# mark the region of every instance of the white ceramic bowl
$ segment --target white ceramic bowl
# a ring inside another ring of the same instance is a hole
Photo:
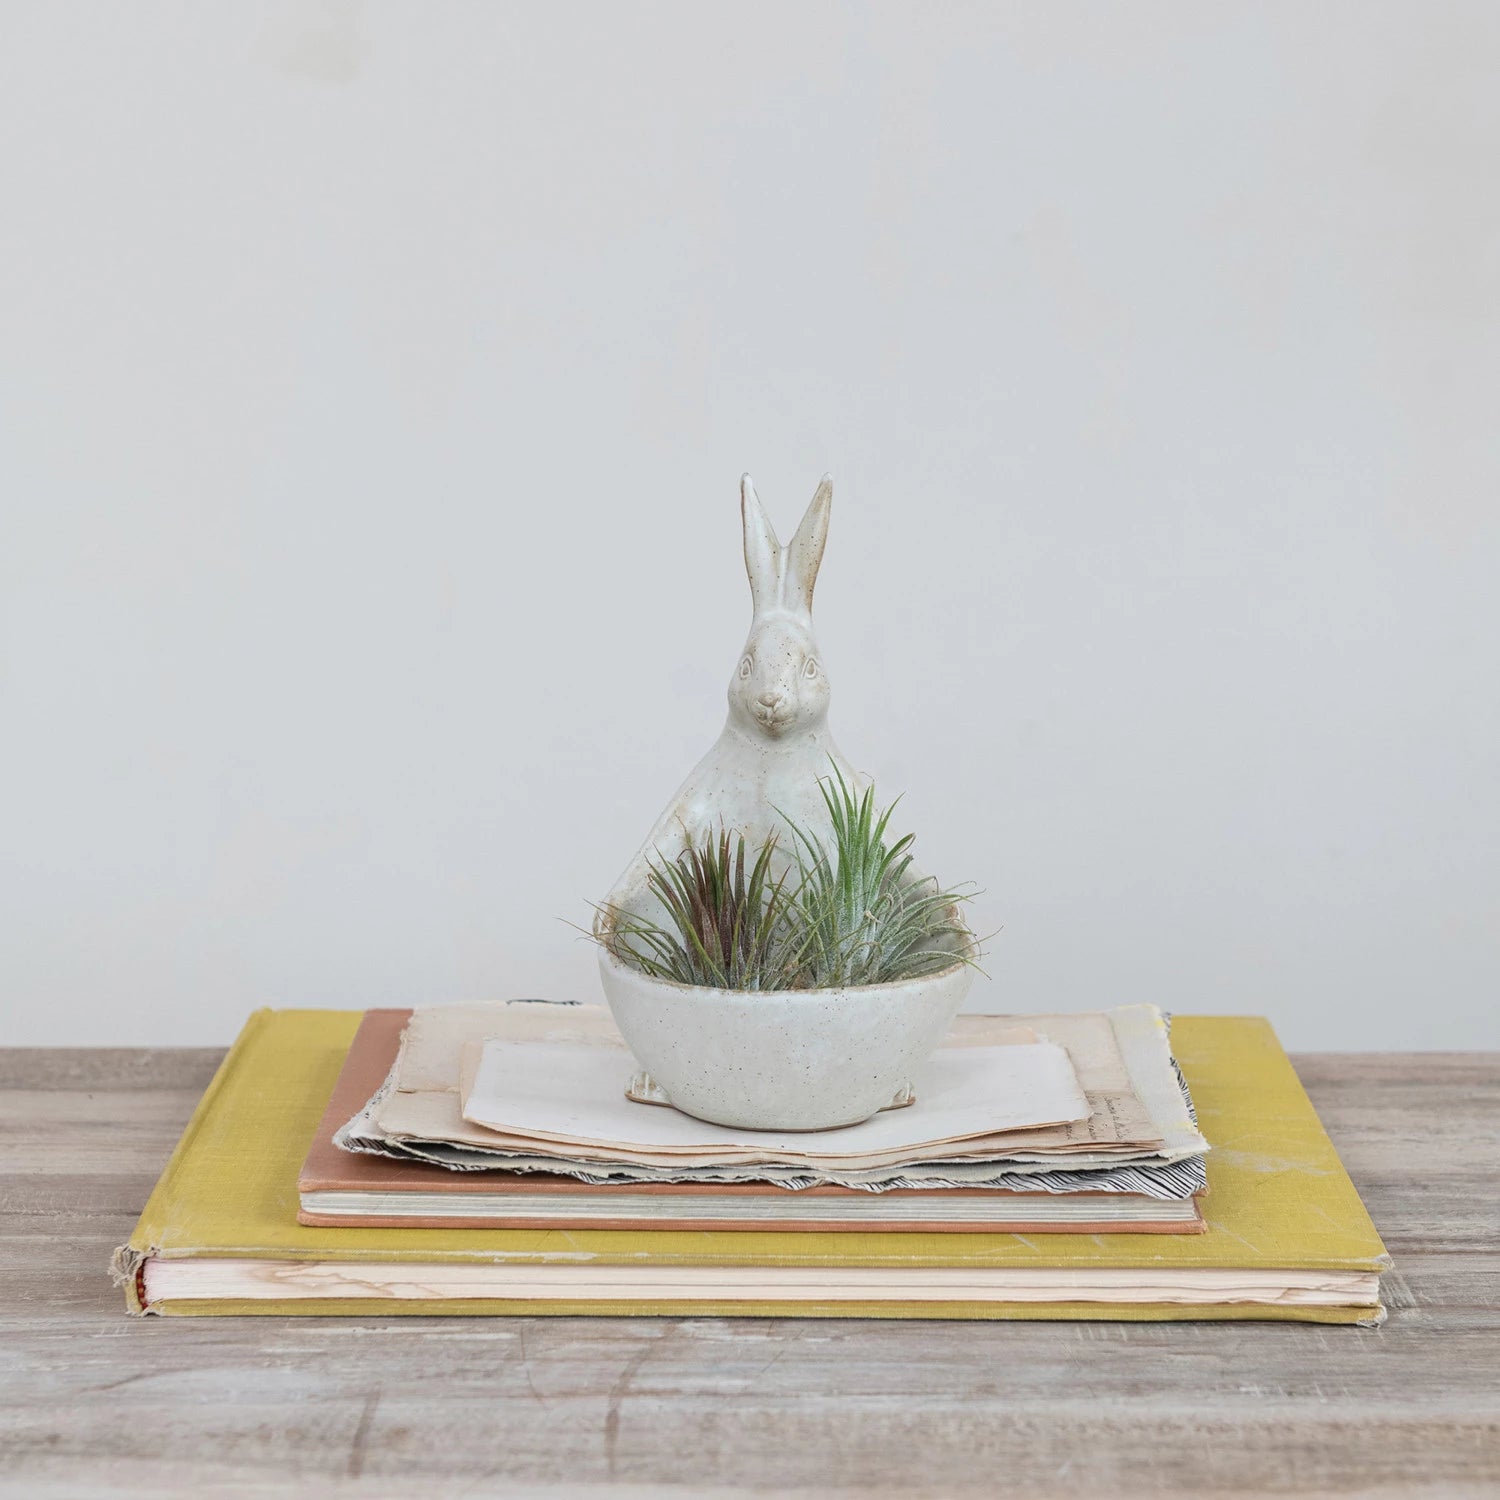
[[[828,1129],[861,1122],[889,1104],[943,1038],[971,986],[973,968],[962,962],[918,980],[836,989],[747,992],[689,986],[650,977],[620,960],[603,945],[599,950],[602,985],[616,1023],[636,1058],[680,1110],[710,1122],[752,1129]]]

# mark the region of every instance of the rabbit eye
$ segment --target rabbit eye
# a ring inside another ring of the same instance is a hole
[[[809,678],[815,677],[818,672],[818,665],[815,658],[809,658],[804,669],[805,676]]]
[[[742,680],[748,678],[752,669],[752,658],[748,655],[741,659],[739,666],[739,676]]]

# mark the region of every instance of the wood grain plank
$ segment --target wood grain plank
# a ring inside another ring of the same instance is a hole
[[[113,1094],[164,1089],[191,1089],[201,1095],[228,1049],[223,1047],[189,1048],[37,1048],[0,1048],[0,1092],[17,1089],[35,1093],[59,1089],[88,1091],[97,1088]]]

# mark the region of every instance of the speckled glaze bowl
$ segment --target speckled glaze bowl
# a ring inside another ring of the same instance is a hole
[[[638,1061],[679,1110],[717,1124],[754,1129],[822,1130],[859,1123],[889,1105],[942,1039],[971,987],[972,967],[960,961],[933,975],[917,980],[840,989],[754,992],[695,987],[649,977],[600,946],[599,957],[603,989],[617,1025]]]

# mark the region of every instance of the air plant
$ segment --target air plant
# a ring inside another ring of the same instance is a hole
[[[790,925],[793,912],[784,891],[790,868],[773,880],[771,870],[777,843],[773,837],[760,846],[747,875],[745,838],[721,830],[717,842],[711,837],[673,859],[650,863],[648,887],[667,914],[671,926],[615,908],[600,909],[611,919],[613,951],[648,975],[687,984],[734,990],[793,988],[788,970],[795,941]]]
[[[965,890],[943,890],[933,878],[913,876],[910,850],[916,835],[908,833],[888,844],[885,836],[896,802],[883,810],[875,809],[873,785],[857,796],[835,765],[832,777],[819,778],[819,788],[832,825],[832,848],[786,817],[795,839],[799,878],[790,895],[798,913],[793,923],[804,932],[803,958],[818,987],[846,987],[920,978],[976,958],[974,938],[959,916],[959,906],[970,898]]]
[[[666,921],[613,906],[597,908],[603,920],[593,935],[618,957],[651,977],[722,989],[763,991],[868,985],[927,977],[960,962],[977,963],[977,943],[958,913],[970,894],[912,874],[912,834],[885,842],[893,806],[877,812],[871,787],[858,796],[835,766],[833,775],[818,780],[832,829],[832,847],[783,814],[792,836],[790,856],[781,856],[774,834],[756,849],[748,871],[744,836],[723,829],[675,857],[649,861],[648,888],[665,913]]]

